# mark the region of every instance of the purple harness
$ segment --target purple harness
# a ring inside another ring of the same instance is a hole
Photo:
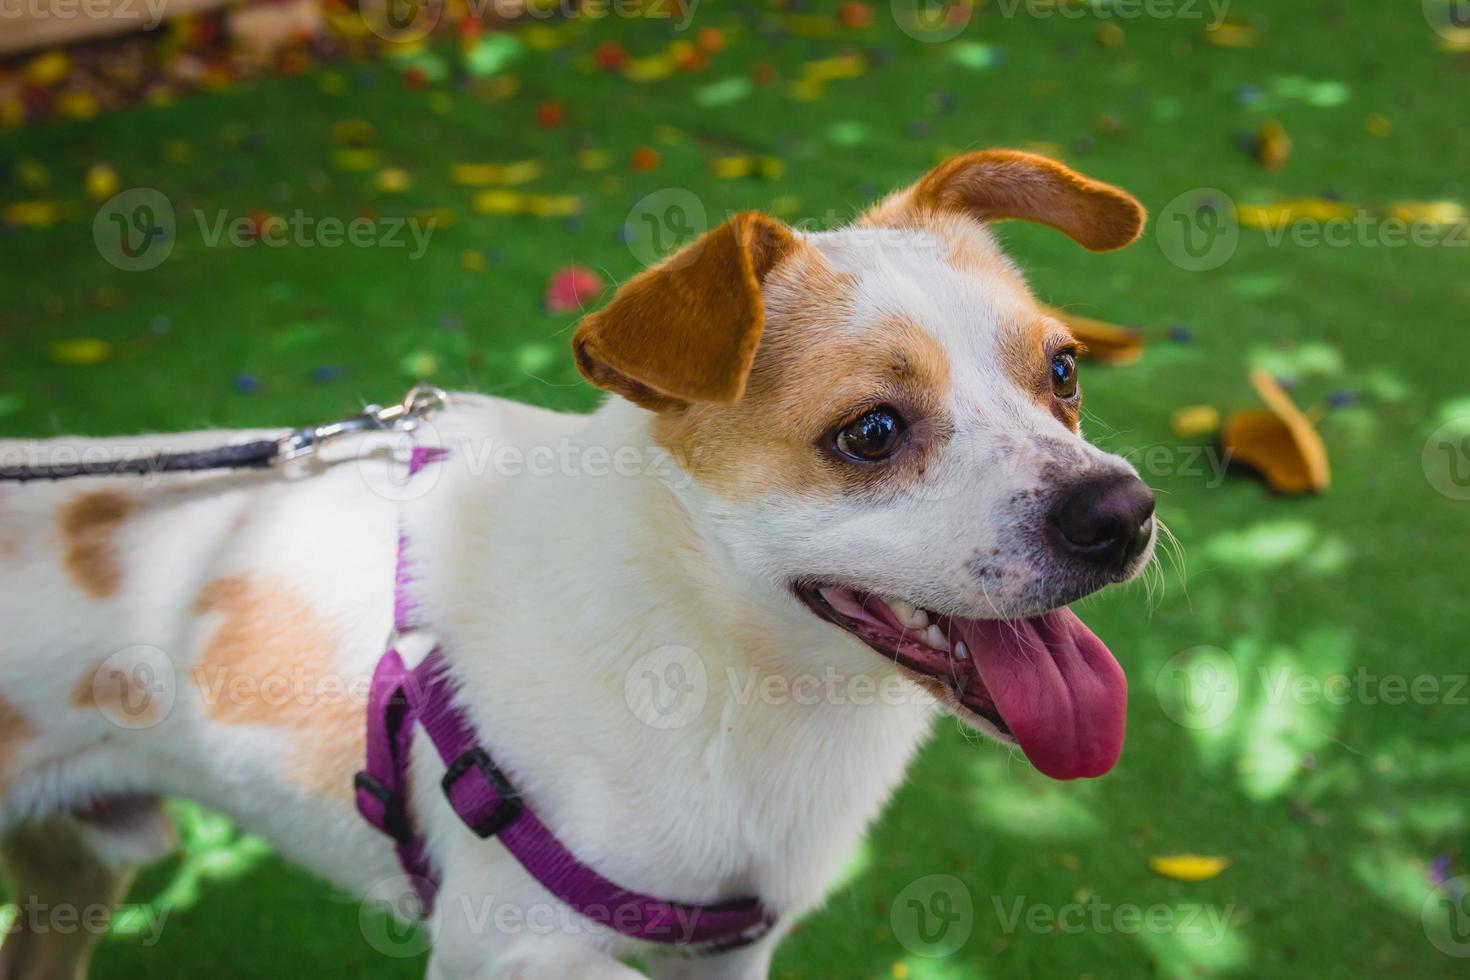
[[[394,840],[400,864],[411,879],[427,914],[432,910],[439,883],[422,835],[414,829],[406,804],[408,796],[407,766],[416,723],[422,727],[447,767],[441,786],[450,806],[469,829],[482,839],[496,838],[545,889],[581,915],[626,937],[681,947],[688,953],[710,954],[750,944],[765,935],[777,920],[755,899],[741,899],[713,905],[683,903],[658,899],[621,888],[581,861],[545,826],[480,744],[473,723],[455,703],[456,688],[441,649],[437,645],[414,670],[408,669],[398,651],[390,647],[380,659],[373,677],[367,712],[366,768],[355,777],[357,807],[367,821]],[[400,536],[395,583],[395,632],[404,633],[419,627],[408,592],[410,580],[404,539]],[[410,475],[445,458],[444,450],[416,448],[410,462]]]

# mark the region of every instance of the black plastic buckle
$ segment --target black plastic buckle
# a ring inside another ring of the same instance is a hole
[[[477,770],[496,792],[498,799],[495,809],[491,816],[478,825],[465,823],[479,838],[486,839],[495,836],[517,819],[523,811],[524,805],[518,793],[505,776],[481,747],[475,746],[465,752],[451,763],[441,783],[444,794],[453,808],[452,790],[462,776],[472,768]]]
[[[412,834],[403,800],[376,777],[365,771],[358,771],[354,778],[354,786],[357,791],[365,792],[379,802],[383,809],[383,830],[400,845],[407,846],[411,843]]]

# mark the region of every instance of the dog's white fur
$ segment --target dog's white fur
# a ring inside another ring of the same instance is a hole
[[[763,978],[780,933],[816,905],[903,774],[937,712],[934,697],[855,639],[812,615],[789,591],[795,577],[832,577],[959,614],[1002,618],[1043,612],[1046,566],[1039,556],[1006,549],[1007,575],[989,592],[964,571],[975,552],[998,550],[1031,514],[1014,501],[1046,486],[1048,466],[1126,467],[1089,446],[1016,385],[996,342],[1006,324],[1035,310],[1018,277],[983,278],[943,260],[951,246],[920,230],[901,243],[851,230],[803,236],[834,270],[853,278],[851,333],[883,314],[900,314],[936,339],[948,358],[953,435],[925,475],[922,490],[879,503],[790,491],[734,500],[689,477],[657,444],[653,413],[613,397],[590,417],[558,414],[486,397],[460,396],[418,438],[449,449],[448,459],[405,483],[401,457],[352,441],[290,474],[171,476],[145,488],[125,478],[0,487],[0,667],[4,702],[30,722],[0,772],[4,820],[15,826],[126,792],[191,797],[268,838],[287,855],[341,887],[369,894],[400,874],[390,843],[356,815],[349,787],[355,760],[340,771],[340,792],[315,792],[301,780],[302,740],[338,740],[349,759],[361,732],[222,721],[210,699],[245,695],[201,690],[191,672],[223,621],[219,611],[196,606],[202,584],[235,577],[289,589],[331,649],[301,651],[308,672],[332,673],[363,690],[390,630],[396,534],[405,528],[426,621],[446,651],[484,743],[563,842],[609,879],[646,893],[695,903],[755,894],[781,914],[780,927],[756,946],[710,959],[649,958],[655,977]],[[412,813],[444,875],[429,976],[442,980],[639,976],[617,958],[640,950],[565,911],[497,844],[476,839],[445,806],[437,784],[442,767],[423,736],[415,740]],[[76,688],[113,653],[138,645],[159,648],[173,667],[171,710],[147,728],[120,728],[103,709],[76,706]],[[133,507],[97,547],[113,549],[120,570],[116,591],[100,599],[81,590],[61,559],[73,545],[58,518],[71,501],[99,491],[125,494]],[[703,707],[674,727],[650,723],[640,671],[689,662],[687,649],[704,669]],[[120,863],[148,856],[160,822],[91,832],[98,852]],[[870,677],[886,696],[793,697],[770,683]],[[764,297],[771,330],[811,298],[777,275]],[[222,432],[146,439],[154,451],[219,444]],[[63,445],[133,450],[138,439],[25,445],[43,459]],[[973,223],[969,245],[999,257],[987,230]],[[265,622],[256,629],[293,631],[301,624]]]

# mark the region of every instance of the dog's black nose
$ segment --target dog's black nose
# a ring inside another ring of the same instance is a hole
[[[1053,546],[1061,555],[1110,570],[1122,570],[1147,547],[1153,533],[1154,495],[1141,480],[1130,473],[1112,473],[1105,476],[1087,479],[1062,491],[1049,517],[1048,530]]]

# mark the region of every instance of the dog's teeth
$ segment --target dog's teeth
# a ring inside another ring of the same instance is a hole
[[[953,655],[958,659],[968,661],[970,656],[967,646],[963,641],[957,641],[954,646]]]
[[[923,638],[924,643],[937,650],[944,651],[949,651],[950,645],[948,640],[937,624],[930,624],[924,633]]]
[[[903,626],[910,629],[921,630],[929,625],[929,620],[926,612],[901,599],[888,600],[889,607]]]

